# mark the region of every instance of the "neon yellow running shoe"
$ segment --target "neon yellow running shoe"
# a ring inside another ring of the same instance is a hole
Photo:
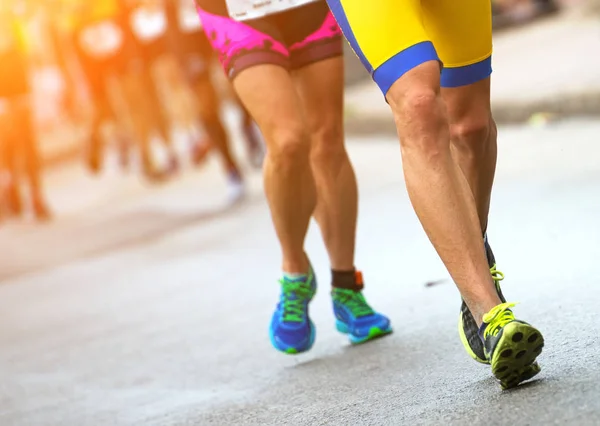
[[[537,375],[541,370],[535,359],[543,352],[544,340],[541,332],[529,324],[515,319],[514,315],[510,308],[515,307],[514,303],[503,303],[496,306],[483,316],[483,323],[479,330],[479,334],[484,344],[484,351],[486,359],[491,366],[493,375],[499,380],[503,389],[513,388]]]

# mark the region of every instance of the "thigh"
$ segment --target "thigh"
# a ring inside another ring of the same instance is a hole
[[[31,167],[37,167],[38,159],[37,144],[32,114],[32,109],[28,102],[21,101],[15,106],[16,122],[15,121],[18,131],[18,135],[16,135],[21,145],[21,150],[25,164]]]
[[[260,128],[264,135],[269,148],[278,148],[272,144],[285,144],[292,141],[297,135],[308,134],[304,117],[302,103],[299,97],[290,72],[279,66],[270,64],[264,64],[249,68],[240,73],[233,81],[234,87],[241,101]]]
[[[423,25],[421,5],[421,0],[383,0],[366,2],[362,0],[327,0],[330,8],[343,32],[353,49],[382,91],[385,95],[392,84],[410,70],[425,62],[438,59],[437,54]]]
[[[487,133],[492,122],[492,118],[490,100],[490,78],[488,78],[466,86],[442,88],[442,96],[447,108],[449,122],[452,140],[453,144],[460,144],[464,140],[463,136],[482,131]],[[483,134],[481,139],[484,140]]]
[[[219,95],[209,72],[198,74],[194,80],[193,85],[195,91],[198,110],[202,120],[207,121],[212,121],[220,119],[220,107],[221,105]]]
[[[0,83],[0,97],[13,97],[25,94],[29,92],[28,74],[26,61],[22,54],[17,49],[6,52],[0,53]]]
[[[107,61],[93,57],[86,52],[77,44],[76,50],[78,57],[92,102],[96,106],[105,100],[106,96],[105,78],[107,71]]]
[[[313,134],[323,131],[329,131],[341,134],[343,130],[343,116],[344,64],[341,55],[317,62],[296,71],[295,76],[299,94],[310,130]]]
[[[471,84],[489,77],[491,72],[492,36],[492,25],[491,2],[486,0],[459,0],[455,1],[423,0],[423,18],[426,29],[433,42],[443,64],[441,84],[445,87],[457,87]]]

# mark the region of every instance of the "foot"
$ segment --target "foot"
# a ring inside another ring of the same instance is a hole
[[[97,174],[101,172],[102,166],[102,153],[100,148],[101,142],[98,140],[99,136],[92,136],[89,145],[88,151],[86,157],[86,164],[88,168],[93,174]]]
[[[284,277],[280,281],[282,292],[271,321],[270,328],[270,340],[275,349],[288,354],[297,354],[307,351],[313,346],[315,338],[315,327],[309,317],[309,304],[316,292],[317,283],[312,268],[307,276],[298,280],[292,280]]]
[[[38,221],[44,221],[51,220],[52,216],[47,204],[42,198],[35,198],[33,201],[33,210],[35,217]]]
[[[174,175],[178,173],[180,169],[180,163],[178,158],[176,154],[170,154],[169,156],[168,163],[166,168],[166,172],[170,175]]]
[[[334,314],[336,318],[336,327],[338,331],[348,335],[352,344],[360,344],[392,332],[390,321],[387,317],[373,310],[367,302],[362,292],[362,278],[360,272],[357,272],[357,283],[361,284],[359,290],[342,289],[334,287],[332,290],[332,297]]]
[[[159,184],[163,184],[169,180],[170,175],[167,170],[161,170],[157,168],[144,168],[143,174],[147,181],[152,184],[155,185]]]
[[[524,381],[529,380],[541,371],[536,359],[542,351],[544,344],[543,336],[536,328],[522,321],[516,320],[513,313],[510,309],[515,304],[503,303],[494,308],[483,317],[483,323],[480,329],[479,334],[484,344],[484,350],[486,359],[491,366],[493,375],[499,380],[503,389],[514,388]]]
[[[20,190],[17,184],[13,181],[8,187],[6,191],[6,201],[7,209],[10,215],[16,217],[22,216],[24,212],[22,199]]]
[[[192,163],[196,166],[202,165],[206,160],[209,153],[211,149],[211,144],[207,141],[198,141],[193,144],[191,150],[191,155]]]
[[[131,152],[130,147],[133,145],[131,141],[128,140],[128,138],[122,136],[117,139],[119,162],[120,167],[124,171],[128,171],[130,167],[131,163]]]
[[[478,334],[479,328],[467,305],[463,300],[461,306],[458,327],[461,340],[467,352],[472,358],[481,363],[487,364],[488,362],[485,356],[483,343]],[[500,287],[500,282],[504,279],[504,275],[496,269],[496,260],[486,237],[485,244],[486,255],[490,269],[500,300],[504,303],[506,302]]]
[[[234,204],[242,200],[245,196],[246,192],[244,183],[239,173],[237,172],[230,172],[228,177],[228,181],[227,198],[229,204]]]

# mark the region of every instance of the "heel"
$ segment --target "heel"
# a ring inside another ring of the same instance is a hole
[[[349,334],[349,330],[347,325],[341,321],[340,320],[336,320],[336,329],[341,333],[345,334]]]

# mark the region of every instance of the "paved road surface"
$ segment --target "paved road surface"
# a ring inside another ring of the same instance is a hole
[[[329,278],[325,252],[313,227],[307,245],[322,283],[312,311],[318,329],[317,342],[311,353],[291,358],[270,349],[266,328],[277,296],[278,254],[257,175],[251,177],[251,197],[246,205],[220,213],[222,181],[215,163],[157,191],[145,188],[134,178],[121,179],[113,175],[91,180],[73,166],[48,177],[52,200],[62,217],[42,229],[24,223],[0,229],[0,378],[0,426],[243,425],[402,425],[425,424],[600,425],[600,342],[597,329],[600,322],[600,281],[597,266],[600,255],[600,122],[574,121],[541,128],[502,128],[501,154],[489,236],[506,277],[504,287],[509,299],[522,302],[515,311],[545,331],[547,347],[540,361],[544,368],[537,382],[503,393],[484,366],[476,364],[463,352],[456,330],[458,296],[409,207],[399,165],[399,149],[391,139],[353,140],[349,146],[360,180],[362,194],[358,264],[365,272],[368,295],[374,306],[391,316],[396,333],[362,347],[352,347],[334,331],[327,292]],[[426,288],[425,282],[447,279],[438,285]]]

